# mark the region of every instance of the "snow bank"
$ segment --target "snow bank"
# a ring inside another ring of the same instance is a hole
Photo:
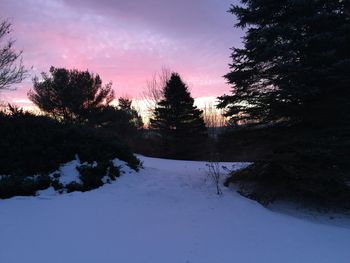
[[[113,183],[89,192],[39,197],[14,198],[0,201],[0,263],[7,263],[75,263],[79,262],[90,263],[102,262],[109,263],[121,262],[136,263],[142,262],[163,263],[230,263],[234,262],[299,263],[309,262],[326,263],[350,263],[350,229],[327,224],[321,224],[308,220],[300,219],[268,210],[252,200],[246,199],[229,189],[223,188],[224,195],[217,197],[213,184],[208,178],[205,162],[199,162],[164,160],[139,156],[145,167],[138,173],[126,174]],[[238,167],[247,164],[233,164]]]

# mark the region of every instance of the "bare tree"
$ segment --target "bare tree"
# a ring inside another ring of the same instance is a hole
[[[227,121],[223,114],[223,110],[222,109],[218,109],[212,104],[214,103],[206,103],[204,107],[202,108],[203,112],[203,117],[205,122],[208,129],[208,134],[212,137],[216,137],[218,132],[218,129],[227,125]]]
[[[22,60],[22,51],[15,51],[14,46],[15,40],[8,37],[11,31],[11,23],[7,20],[0,20],[0,90],[5,89],[12,89],[9,87],[13,84],[20,83],[26,76],[27,71],[24,67]]]
[[[163,66],[160,72],[153,75],[152,79],[147,81],[145,90],[142,94],[142,99],[144,100],[150,118],[153,117],[153,113],[156,106],[158,102],[162,100],[163,96],[163,90],[166,85],[167,82],[170,78],[172,71],[168,68]]]

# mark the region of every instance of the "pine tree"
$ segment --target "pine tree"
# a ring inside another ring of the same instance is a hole
[[[164,88],[164,98],[157,104],[154,115],[155,117],[150,120],[150,127],[158,132],[161,137],[163,150],[163,154],[168,157],[184,159],[195,158],[200,150],[200,147],[204,142],[207,136],[207,131],[203,120],[202,113],[194,104],[194,100],[191,96],[188,88],[177,73],[173,73]]]
[[[246,30],[243,48],[233,48],[231,70],[225,77],[232,86],[232,95],[221,96],[219,107],[226,109],[226,114],[234,124],[244,123],[273,124],[286,124],[281,137],[283,147],[276,149],[275,154],[265,161],[233,175],[230,180],[241,183],[242,193],[263,202],[268,202],[280,197],[311,197],[320,202],[343,204],[350,201],[349,188],[346,183],[350,178],[350,170],[346,160],[350,153],[350,89],[350,2],[341,0],[241,0],[242,5],[233,5],[229,11],[238,17],[237,26]]]
[[[62,68],[57,68],[51,67],[49,74],[45,73],[42,73],[43,80],[39,80],[36,76],[33,80],[33,90],[30,90],[28,94],[29,99],[44,112],[57,119],[66,122],[73,123],[71,122],[85,123],[89,118],[89,114],[97,109],[110,104],[114,98],[114,93],[111,82],[104,86],[102,85],[102,81],[99,75],[95,75],[87,71],[69,70]]]

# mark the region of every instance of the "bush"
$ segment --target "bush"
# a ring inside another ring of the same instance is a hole
[[[54,189],[56,191],[61,191],[64,187],[64,185],[63,184],[59,182],[59,180],[55,178],[56,179],[52,179],[51,184],[51,185]]]
[[[26,113],[21,114],[9,115],[0,114],[0,149],[4,149],[0,153],[0,174],[7,174],[21,176],[26,176],[36,174],[50,173],[58,169],[60,164],[73,160],[77,154],[83,162],[104,161],[116,158],[127,162],[130,167],[134,169],[138,169],[139,161],[131,152],[128,148],[117,136],[110,132],[81,126],[71,126],[63,125],[49,118],[42,116],[36,116]]]
[[[350,209],[350,187],[340,177],[328,174],[329,171],[315,170],[312,165],[306,166],[305,165],[292,163],[258,162],[244,169],[232,173],[231,177],[226,180],[225,185],[227,186],[231,183],[236,183],[239,187],[239,191],[242,195],[255,200],[264,205],[268,205],[276,200],[291,200],[300,203],[317,207],[339,208]]]
[[[9,198],[15,196],[26,196],[35,195],[36,191],[45,189],[50,187],[51,181],[50,177],[46,175],[26,177],[15,176],[11,176],[7,175],[8,176],[2,176],[0,180],[0,198]]]
[[[233,173],[225,184],[236,183],[239,187],[239,191],[245,196],[256,200],[265,205],[277,200],[283,199],[294,200],[302,204],[316,207],[321,206],[332,209],[345,208],[350,208],[350,167],[347,160],[350,155],[350,129],[349,120],[344,118],[341,123],[337,121],[327,123],[327,127],[322,123],[308,122],[285,125],[283,122],[278,125],[262,126],[256,126],[234,129],[220,138],[219,149],[223,149],[224,156],[229,156],[229,160],[234,160],[254,162],[250,167]]]
[[[110,178],[108,179],[114,180],[121,175],[118,167],[115,167],[111,161],[108,162],[99,162],[96,166],[88,165],[83,165],[77,168],[80,174],[80,178],[83,184],[83,190],[86,191],[94,189],[99,187],[103,185],[104,182],[101,180],[106,176]]]
[[[65,187],[67,191],[67,193],[78,191],[84,191],[83,185],[80,184],[76,182],[72,182],[68,184]]]
[[[19,195],[34,195],[36,191],[47,187],[51,184],[56,189],[61,189],[62,185],[56,180],[45,177],[38,177],[41,179],[27,179],[32,175],[46,175],[57,170],[61,164],[66,163],[74,159],[78,155],[81,161],[91,163],[96,160],[99,163],[107,163],[111,160],[117,158],[125,162],[132,168],[137,170],[140,164],[139,160],[135,157],[129,149],[116,135],[109,131],[87,127],[79,125],[64,125],[54,120],[44,116],[37,116],[19,111],[13,111],[12,114],[0,113],[0,157],[0,175],[9,175],[1,177],[0,198],[4,198]],[[81,186],[74,185],[70,185],[68,190],[81,189]],[[115,178],[118,174],[115,168],[109,168],[110,173],[114,173]]]

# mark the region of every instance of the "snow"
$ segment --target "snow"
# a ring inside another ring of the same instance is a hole
[[[76,160],[74,160],[63,165],[59,168],[60,176],[58,181],[64,185],[66,185],[72,182],[82,183],[80,179],[80,175],[78,170],[77,169],[81,164],[79,159],[77,157]]]
[[[315,221],[299,218],[269,210],[227,188],[222,188],[223,196],[217,196],[215,187],[208,177],[205,162],[179,161],[157,159],[139,156],[145,167],[138,172],[126,173],[114,182],[92,191],[83,193],[55,194],[51,190],[43,191],[36,197],[18,197],[0,201],[0,263],[63,263],[94,263],[98,262],[111,263],[119,262],[186,263],[279,262],[350,263],[350,228],[327,224],[321,224]],[[235,163],[236,169],[248,164]]]
[[[119,167],[121,173],[124,174],[134,173],[135,171],[128,166],[127,163],[118,159],[114,159],[113,161],[113,165],[117,167]]]
[[[44,197],[53,196],[58,195],[57,191],[54,191],[56,190],[52,187],[50,187],[44,190],[37,191],[37,196]]]
[[[97,166],[97,162],[93,162],[92,164],[86,163],[88,162],[82,163],[81,163],[79,158],[76,154],[76,159],[64,164],[59,167],[59,171],[54,172],[51,174],[52,178],[56,174],[60,175],[58,181],[64,185],[66,185],[72,182],[75,182],[82,185],[82,181],[81,181],[79,172],[77,168],[81,166],[82,165],[90,165],[91,167],[95,167]],[[128,166],[127,163],[118,159],[114,159],[113,162],[114,166],[119,167],[121,173],[124,174],[128,174],[136,172]],[[102,178],[103,183],[108,183],[111,181],[109,177],[107,176],[106,176]],[[46,190],[42,191],[40,191],[36,194],[41,195],[46,194]],[[53,191],[49,190],[50,194],[51,192]]]

